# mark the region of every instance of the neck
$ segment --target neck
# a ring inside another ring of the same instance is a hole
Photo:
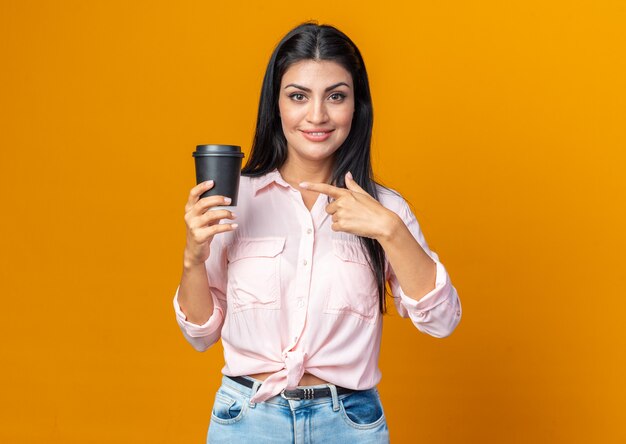
[[[289,156],[279,171],[285,181],[294,187],[299,188],[297,185],[302,182],[319,183],[329,183],[332,172],[332,159],[316,162],[303,161],[302,159],[296,159]]]

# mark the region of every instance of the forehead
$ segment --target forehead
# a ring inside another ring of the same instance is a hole
[[[296,83],[302,86],[314,87],[318,85],[324,87],[335,83],[344,82],[352,86],[352,76],[345,68],[336,62],[324,60],[322,61],[306,60],[302,60],[291,65],[284,74],[281,80],[281,85],[285,85],[291,83]]]

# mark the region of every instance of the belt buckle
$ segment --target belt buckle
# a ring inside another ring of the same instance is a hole
[[[296,390],[300,390],[303,392],[303,396],[290,397],[285,394],[285,393],[286,388],[281,391],[281,395],[284,399],[291,400],[307,400],[314,399],[315,397],[315,393],[313,388],[305,388],[301,389],[294,389]]]
[[[280,393],[281,397],[282,397],[287,400],[301,400],[302,398],[298,396],[294,397],[289,397],[289,396],[285,394],[285,390],[287,389],[283,389]]]
[[[300,401],[300,397],[298,396],[294,398],[290,397],[292,396],[287,396],[284,391],[288,389],[282,389],[280,392],[280,396],[288,400],[290,399],[293,401]]]

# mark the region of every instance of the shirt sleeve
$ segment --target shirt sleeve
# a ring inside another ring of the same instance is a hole
[[[227,262],[225,250],[222,246],[220,236],[216,236],[211,243],[211,253],[205,264],[212,298],[214,306],[213,312],[209,318],[204,324],[200,325],[188,321],[178,302],[178,296],[179,286],[177,289],[173,301],[176,320],[186,340],[198,351],[205,351],[215,343],[220,337],[227,309],[226,296],[227,274]]]
[[[452,285],[448,274],[444,266],[439,260],[438,255],[429,248],[416,218],[404,200],[403,204],[398,213],[413,236],[424,250],[433,260],[436,264],[436,277],[435,288],[418,300],[413,299],[405,294],[390,264],[388,264],[388,280],[394,299],[394,303],[398,312],[401,317],[409,317],[417,329],[434,337],[442,338],[450,335],[456,327],[460,321],[462,313],[461,303],[456,290]]]

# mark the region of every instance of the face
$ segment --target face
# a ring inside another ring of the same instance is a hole
[[[304,60],[290,66],[282,77],[278,102],[283,131],[288,144],[288,157],[296,157],[304,161],[331,161],[334,153],[346,139],[350,131],[354,110],[354,88],[351,74],[336,62]]]

